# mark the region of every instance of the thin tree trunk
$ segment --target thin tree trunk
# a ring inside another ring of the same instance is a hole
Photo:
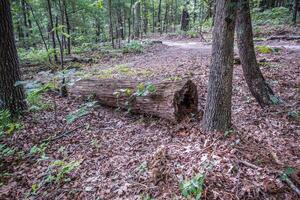
[[[212,57],[212,61],[209,78],[208,91],[203,121],[204,129],[207,131],[212,131],[216,130],[221,131],[228,130],[231,126],[231,109],[232,87],[233,65],[234,41],[235,21],[237,2],[237,0],[218,0],[216,8],[215,23],[213,31]]]
[[[293,5],[293,19],[292,19],[294,26],[296,24],[297,20],[297,14],[299,6],[299,0],[294,0]]]
[[[162,30],[161,19],[161,9],[162,5],[161,7],[162,3],[162,0],[159,0],[158,15],[158,26],[160,34],[162,34]]]
[[[143,31],[145,35],[147,34],[148,30],[148,13],[147,0],[143,0]]]
[[[237,24],[236,28],[237,34],[237,40],[239,52],[240,57],[244,75],[250,91],[257,101],[261,107],[267,106],[273,103],[272,99],[276,98],[272,90],[266,82],[261,72],[257,62],[254,48],[252,27],[250,9],[248,0],[239,0],[239,3],[237,15]]]
[[[23,21],[24,29],[23,27],[24,34],[23,32],[24,38],[24,46],[27,50],[29,47],[28,41],[29,37],[28,29],[27,16],[27,12],[26,5],[24,0],[21,0],[22,7]]]
[[[134,26],[135,24],[134,29],[134,35],[135,39],[140,38],[141,33],[142,35],[141,26],[141,3],[139,1],[134,4],[134,15],[135,21]]]
[[[25,109],[26,109],[26,104],[24,92],[22,85],[16,83],[21,80],[21,75],[19,67],[19,63],[15,41],[14,37],[12,17],[11,13],[10,0],[0,0],[0,108],[9,109],[13,115]]]
[[[71,53],[71,40],[70,33],[71,27],[69,19],[69,16],[67,11],[67,7],[66,0],[63,0],[63,4],[65,17],[66,21],[67,35],[68,33],[67,42],[67,54],[70,55]]]
[[[32,16],[37,25],[39,32],[40,35],[43,42],[45,48],[47,52],[49,52],[49,50],[47,44],[43,35],[43,32],[41,27],[37,19],[36,18],[31,5],[27,2],[25,1],[27,6],[28,6],[32,14]],[[48,54],[48,58],[50,63],[51,63],[51,59],[49,54]]]
[[[54,28],[53,17],[52,13],[51,4],[50,0],[47,0],[48,8],[49,19],[50,25],[50,30],[51,28],[50,32],[52,41],[52,47],[54,51],[54,59],[56,63],[58,60],[58,58],[56,52],[56,48],[55,33],[53,29]]]
[[[152,0],[152,31],[154,34],[155,30],[155,9],[154,0]]]
[[[64,46],[61,39],[60,39],[58,30],[56,27],[55,33],[56,33],[56,37],[60,48],[60,60],[61,70],[64,70]],[[61,94],[62,97],[67,97],[68,95],[68,93],[66,85],[65,77],[63,77],[62,80]],[[56,26],[57,28],[58,26],[58,15],[56,18]]]
[[[113,31],[114,33],[113,29],[112,16],[112,1],[110,0],[108,0],[108,4],[109,16],[109,28],[110,36],[112,44],[112,47],[115,48],[114,43],[114,36]]]

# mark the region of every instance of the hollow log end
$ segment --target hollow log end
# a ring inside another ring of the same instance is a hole
[[[197,87],[191,80],[187,80],[181,89],[175,92],[174,99],[173,98],[174,110],[174,114],[177,121],[181,121],[187,117],[191,117],[193,114],[197,114],[198,110],[198,98]]]

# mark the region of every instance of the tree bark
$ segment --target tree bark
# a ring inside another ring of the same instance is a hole
[[[272,90],[266,82],[261,72],[257,62],[254,48],[252,27],[250,9],[248,0],[238,0],[237,23],[236,29],[237,33],[237,40],[240,58],[243,70],[244,76],[248,85],[250,91],[257,101],[261,107],[273,104],[272,99],[276,98]]]
[[[112,0],[108,0],[108,4],[109,18],[109,28],[110,36],[112,44],[112,47],[115,48],[114,41],[113,25],[112,18]]]
[[[63,0],[63,4],[65,17],[66,21],[67,35],[68,33],[69,37],[67,37],[67,54],[70,55],[71,53],[71,40],[70,33],[71,27],[69,19],[69,16],[67,10],[67,5],[66,0]]]
[[[78,81],[71,90],[72,94],[77,96],[80,95],[87,96],[94,94],[96,98],[101,104],[114,107],[129,109],[133,112],[143,114],[149,114],[173,121],[180,121],[186,117],[197,113],[198,98],[196,85],[192,81],[188,80],[159,82],[153,83],[156,89],[156,92],[145,96],[137,96],[133,94],[139,84],[145,82],[130,80],[100,79],[93,78]],[[120,91],[125,89],[129,90],[129,94]]]
[[[17,81],[21,81],[21,73],[20,73],[18,57],[14,37],[12,17],[11,13],[10,0],[0,0],[0,108],[9,109],[13,115],[25,109],[26,109],[26,105],[24,91],[22,85],[16,85]]]
[[[182,11],[181,22],[181,30],[186,31],[188,30],[189,22],[189,14],[187,9],[187,5],[186,4]]]
[[[235,20],[237,5],[237,0],[218,0],[216,8],[215,23],[213,31],[212,56],[212,61],[209,78],[208,91],[204,115],[203,121],[204,129],[207,131],[225,131],[231,127],[231,108],[232,88],[234,41]]]
[[[147,0],[143,0],[143,31],[145,35],[147,34],[148,30],[148,5]]]
[[[141,4],[139,1],[134,4],[134,17],[135,21],[134,26],[135,24],[134,29],[134,38],[137,39],[135,38],[140,38],[140,34],[142,33],[141,30]]]
[[[28,27],[27,14],[27,10],[26,5],[24,0],[21,0],[22,7],[23,21],[24,29],[23,27],[24,34],[23,32],[24,38],[24,47],[27,49],[29,49],[29,43],[28,45],[29,36]]]
[[[50,0],[47,0],[48,9],[49,19],[50,27],[51,31],[50,29],[51,33],[50,31],[52,42],[52,47],[54,51],[54,59],[56,63],[58,60],[58,58],[56,52],[56,48],[55,33],[53,29],[54,28],[53,17],[52,13],[51,4]]]
[[[299,6],[299,0],[294,0],[293,5],[293,19],[292,19],[294,26],[296,24],[297,20],[297,14]]]
[[[159,0],[158,15],[158,26],[160,34],[162,34],[162,29],[161,18],[161,14],[162,0]]]

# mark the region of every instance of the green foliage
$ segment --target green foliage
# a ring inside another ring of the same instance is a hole
[[[66,120],[68,124],[71,124],[72,123],[77,119],[88,114],[89,114],[91,108],[92,108],[96,105],[97,101],[92,101],[94,102],[90,102],[86,103],[81,107],[75,111],[70,113],[66,116]]]
[[[145,194],[147,195],[142,195],[142,200],[153,200],[149,194]]]
[[[289,175],[293,174],[295,170],[294,168],[290,167],[289,167],[284,170],[279,178],[281,179],[279,180],[283,180],[283,181],[287,179]]]
[[[37,111],[48,109],[52,106],[51,105],[43,102],[41,98],[41,95],[46,92],[50,90],[50,89],[54,89],[55,87],[53,83],[48,83],[46,84],[37,86],[36,88],[31,89],[27,90],[26,94],[27,94],[26,98],[27,102],[29,105],[29,110],[34,112]]]
[[[39,145],[33,145],[35,146],[31,147],[29,154],[30,155],[38,155],[42,157],[42,158],[46,158],[45,153],[45,151],[48,145],[48,143],[43,143]]]
[[[1,136],[6,133],[9,134],[11,134],[15,131],[21,128],[21,124],[13,121],[10,112],[7,110],[0,110],[0,136]]]
[[[53,161],[50,165],[53,169],[51,174],[47,176],[46,182],[50,182],[54,181],[55,183],[59,183],[63,181],[66,181],[65,176],[66,178],[66,175],[73,171],[75,169],[79,167],[81,163],[81,161],[75,161],[67,162],[60,160],[55,160],[57,161]]]
[[[288,116],[293,119],[298,120],[300,121],[300,111],[290,111],[289,113],[288,111]]]
[[[132,95],[137,96],[146,96],[150,94],[152,94],[156,92],[156,87],[150,82],[146,83],[147,84],[142,83],[138,84],[137,88],[136,86],[136,92]]]
[[[274,53],[279,51],[280,50],[279,48],[275,48],[267,46],[261,45],[256,46],[255,48],[259,53],[264,54]]]
[[[49,56],[53,55],[54,51],[54,49],[49,49],[48,53],[45,49],[41,48],[40,49],[36,48],[31,48],[28,50],[27,50],[23,48],[19,48],[18,51],[18,53],[21,63],[27,62],[34,63],[38,63],[40,64],[45,63],[49,63]]]
[[[0,158],[10,157],[11,156],[15,154],[16,150],[13,148],[7,146],[3,144],[0,144]]]
[[[277,8],[270,9],[264,10],[266,11],[261,12],[259,8],[254,8],[252,11],[252,18],[254,25],[277,25],[284,24],[290,21],[291,17],[291,13],[288,8],[282,7],[275,7]]]
[[[190,180],[185,180],[181,182],[180,183],[180,191],[183,197],[188,198],[193,198],[196,200],[200,200],[203,192],[204,186],[205,175],[199,174],[195,176]]]
[[[130,42],[124,45],[123,49],[123,53],[142,53],[143,51],[143,46],[141,42],[133,40],[133,41]]]
[[[193,38],[197,38],[198,36],[198,31],[194,29],[190,29],[192,30],[187,31],[187,33],[186,33],[188,37]]]

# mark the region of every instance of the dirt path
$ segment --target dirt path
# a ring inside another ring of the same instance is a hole
[[[201,42],[193,41],[178,41],[166,40],[162,40],[163,44],[168,46],[173,47],[184,49],[188,49],[199,50],[201,54],[206,55],[210,55],[211,53],[211,47],[212,47],[210,43]],[[294,52],[300,55],[300,44],[296,44],[289,42],[290,43],[279,41],[280,42],[268,41],[266,42],[257,42],[256,45],[266,45],[275,48],[283,48]],[[237,54],[237,49],[235,46],[235,51]]]

